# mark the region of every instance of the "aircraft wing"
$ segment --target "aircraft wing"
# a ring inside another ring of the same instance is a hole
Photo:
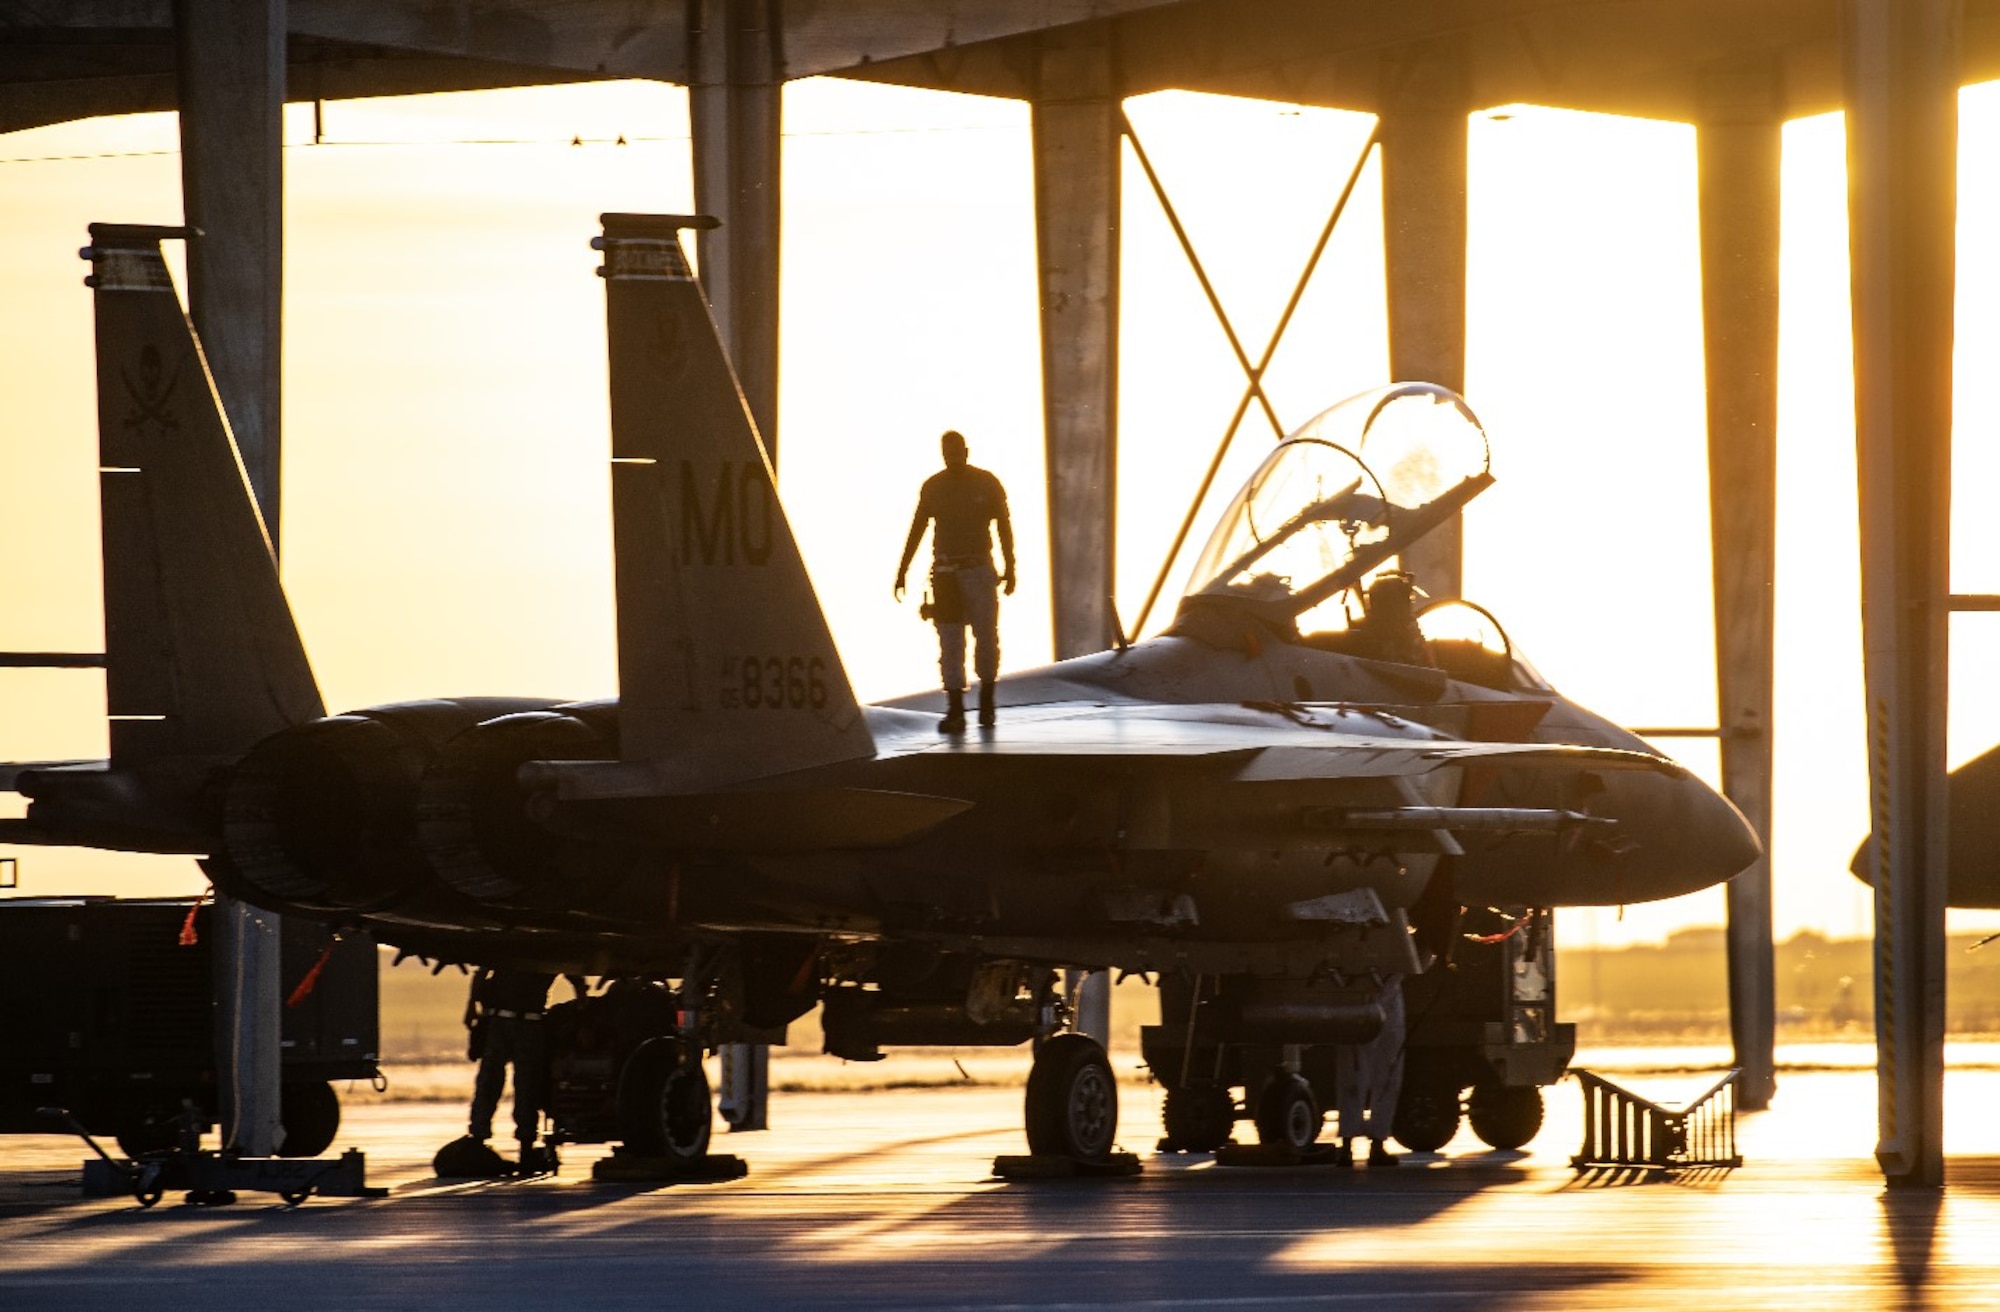
[[[1245,783],[1417,776],[1449,765],[1510,764],[1649,770],[1679,776],[1685,769],[1667,758],[1630,750],[1563,744],[1469,741],[1440,737],[1345,731],[1322,717],[1295,719],[1232,704],[1220,706],[1105,706],[1074,714],[1011,714],[1004,732],[989,738],[937,739],[935,734],[914,749],[939,762],[968,758],[1119,758],[1129,765],[1136,759],[1241,758],[1228,781]],[[1351,715],[1358,723],[1381,718],[1357,712]],[[1407,721],[1382,722],[1406,729]]]

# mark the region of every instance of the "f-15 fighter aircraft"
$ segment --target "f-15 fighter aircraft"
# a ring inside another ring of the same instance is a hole
[[[2000,744],[1950,771],[1947,778],[1948,847],[1946,854],[1946,904],[1957,909],[2000,909]],[[1850,872],[1865,883],[1874,885],[1877,858],[1872,833],[1861,842],[1850,862]]]
[[[1164,635],[1000,679],[994,732],[941,737],[937,697],[858,704],[679,237],[711,219],[607,214],[601,238],[608,303],[620,697],[596,702],[464,696],[325,714],[220,406],[158,250],[169,229],[94,226],[110,760],[14,767],[0,777],[31,800],[0,840],[195,854],[219,890],[441,959],[618,976],[605,1007],[633,1020],[599,1068],[612,1070],[600,1104],[554,1109],[560,1132],[683,1158],[706,1153],[711,1113],[700,1057],[720,1042],[771,1040],[817,1004],[831,1052],[867,1060],[887,1044],[1037,1044],[1025,1120],[1031,1150],[1091,1161],[1111,1151],[1117,1089],[1099,1043],[1076,1032],[1055,968],[1144,973],[1158,979],[1164,1015],[1147,1053],[1186,1123],[1227,1123],[1240,1086],[1262,1129],[1311,1141],[1326,1090],[1296,1076],[1300,1053],[1366,1039],[1382,1025],[1381,990],[1446,958],[1461,908],[1623,904],[1673,896],[1729,878],[1757,857],[1757,839],[1734,808],[1687,771],[1548,687],[1480,608],[1456,601],[1429,607],[1392,567],[1400,553],[1490,485],[1486,438],[1464,401],[1434,385],[1397,385],[1330,408],[1276,448],[1224,514]]]

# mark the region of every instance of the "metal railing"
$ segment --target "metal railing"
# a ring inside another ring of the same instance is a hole
[[[1735,1130],[1737,1069],[1732,1069],[1684,1108],[1673,1108],[1645,1099],[1591,1072],[1574,1069],[1585,1093],[1584,1143],[1571,1164],[1578,1171],[1605,1168],[1639,1168],[1670,1172],[1684,1169],[1741,1167],[1743,1159],[1737,1149]]]

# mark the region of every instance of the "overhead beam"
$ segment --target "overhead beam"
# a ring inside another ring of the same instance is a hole
[[[1775,965],[1772,941],[1771,840],[1774,682],[1777,375],[1778,370],[1781,103],[1775,70],[1763,64],[1712,73],[1707,109],[1697,127],[1714,620],[1722,789],[1758,833],[1765,855],[1727,885],[1727,957],[1731,1023],[1740,1105],[1753,1110],[1768,1106],[1775,1091]]]
[[[1876,925],[1874,975],[1878,1063],[1878,1163],[1892,1188],[1943,1185],[1944,966],[1948,836],[1945,770],[1958,80],[1958,0],[1843,0],[1848,142],[1849,210],[1861,544],[1862,606]]]

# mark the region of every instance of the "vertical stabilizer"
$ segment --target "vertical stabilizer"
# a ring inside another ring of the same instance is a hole
[[[168,758],[236,757],[269,734],[323,714],[320,697],[280,583],[273,551],[202,352],[161,257],[160,241],[187,235],[183,228],[92,224],[89,248],[95,302],[107,696],[113,767],[140,766]]]
[[[715,225],[707,218],[609,214],[600,239],[607,290],[622,756],[646,769],[618,771],[582,791],[692,791],[873,755],[874,747],[777,495],[771,468],[680,244],[680,230]]]

